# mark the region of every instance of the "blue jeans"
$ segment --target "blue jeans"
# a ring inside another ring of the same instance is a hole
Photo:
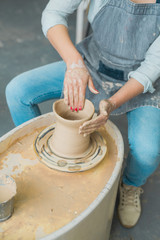
[[[45,101],[56,98],[60,98],[62,92],[64,76],[65,75],[66,65],[64,62],[60,61],[55,63],[46,65],[26,72],[21,74],[13,79],[8,85],[6,89],[6,96],[7,102],[14,124],[17,126],[24,122],[29,120],[40,115],[40,110],[38,104]]]
[[[127,159],[126,166],[123,176],[123,182],[126,184],[136,186],[140,186],[144,184],[149,176],[155,171],[160,161],[160,109],[149,106],[140,107],[127,113],[128,123],[128,136],[130,148],[130,151]],[[62,92],[64,76],[66,67],[65,63],[61,61],[44,66],[24,73],[14,78],[8,85],[6,89],[6,95],[7,101],[11,114],[13,120],[16,126],[28,120],[40,115],[40,111],[37,104],[50,99],[59,98]]]

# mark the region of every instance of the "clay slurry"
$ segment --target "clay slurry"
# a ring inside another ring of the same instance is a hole
[[[14,181],[9,176],[5,175],[4,175],[0,173],[0,203],[6,202],[7,201],[11,199],[16,193],[16,185]]]
[[[0,185],[0,203],[6,202],[7,201],[11,199],[14,195],[14,193],[13,186],[11,185],[7,186],[9,185]]]
[[[103,161],[94,168],[84,172],[68,173],[53,170],[49,168],[37,161],[37,156],[33,147],[33,143],[38,134],[45,128],[52,123],[52,115],[50,118],[50,122],[45,120],[48,124],[38,129],[33,129],[32,125],[30,125],[30,131],[27,131],[22,138],[18,138],[19,131],[17,134],[17,140],[4,153],[0,155],[0,169],[8,169],[8,174],[14,175],[14,177],[17,187],[17,194],[15,198],[15,209],[14,216],[6,222],[1,223],[2,234],[0,231],[0,239],[7,240],[11,239],[16,240],[19,238],[23,240],[27,239],[34,240],[38,228],[41,227],[46,235],[50,234],[68,224],[83,212],[97,197],[106,185],[110,178],[118,160],[117,153],[117,148],[115,142],[105,129],[101,129],[101,135],[107,140],[107,146],[109,150]],[[17,154],[19,154],[18,162],[13,160],[13,156],[17,159]],[[10,162],[14,162],[12,168],[10,166]],[[35,124],[38,126],[39,122]]]

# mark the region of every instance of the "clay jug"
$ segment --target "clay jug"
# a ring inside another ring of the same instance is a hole
[[[53,111],[55,115],[56,121],[56,126],[51,141],[51,148],[53,152],[60,156],[68,158],[79,158],[85,156],[85,153],[89,147],[90,143],[90,135],[89,135],[85,137],[83,135],[79,134],[79,127],[86,121],[91,119],[94,113],[94,106],[89,100],[85,100],[85,104],[83,110],[82,110],[78,112],[72,112],[65,103],[63,99],[54,102],[53,107]]]

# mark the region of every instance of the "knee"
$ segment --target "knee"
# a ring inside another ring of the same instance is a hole
[[[20,99],[25,96],[24,90],[25,88],[23,85],[24,80],[24,76],[23,75],[25,74],[21,74],[17,76],[10,81],[6,87],[5,94],[6,94],[6,98],[8,105],[16,104],[14,103],[22,100]]]
[[[130,148],[131,153],[138,166],[141,168],[141,167],[144,169],[153,169],[154,172],[154,170],[158,165],[160,161],[160,147],[159,143],[152,142],[151,141],[149,145],[148,143],[144,141],[140,143],[140,142],[137,141],[137,144],[131,145]]]
[[[6,92],[6,98],[9,99],[13,96],[17,96],[16,95],[19,85],[18,84],[19,80],[19,76],[16,77],[9,82],[6,88],[5,94]]]

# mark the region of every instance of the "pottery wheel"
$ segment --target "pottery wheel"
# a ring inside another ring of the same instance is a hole
[[[39,158],[41,162],[48,166],[50,168],[66,172],[78,172],[87,170],[92,168],[102,161],[107,151],[107,147],[105,139],[104,139],[98,131],[91,134],[91,143],[89,149],[84,153],[83,157],[79,158],[66,158],[56,154],[51,148],[51,138],[54,137],[55,124],[54,124],[41,131],[40,133],[37,137],[35,141],[34,145],[36,152],[40,158]]]

